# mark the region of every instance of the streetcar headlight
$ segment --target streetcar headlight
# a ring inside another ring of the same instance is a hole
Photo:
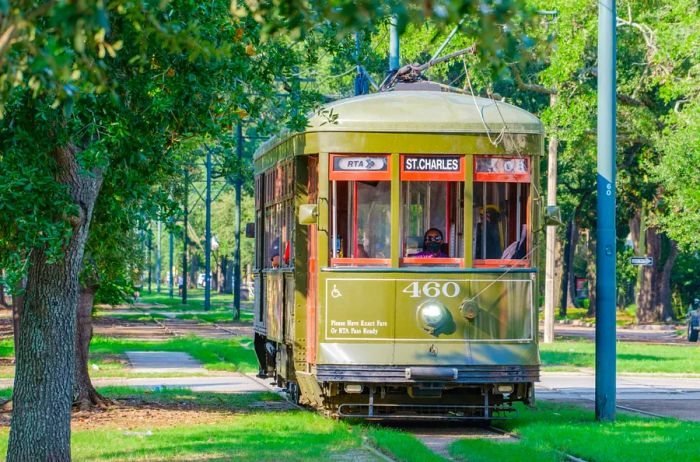
[[[418,311],[418,318],[420,322],[425,330],[432,333],[443,325],[448,321],[449,317],[447,310],[443,304],[437,301],[428,301],[419,306]]]

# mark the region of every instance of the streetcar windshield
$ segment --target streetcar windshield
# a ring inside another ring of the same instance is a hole
[[[458,266],[463,256],[463,183],[444,181],[403,181],[401,187],[402,221],[402,264],[408,264]]]
[[[524,158],[481,157],[475,157],[475,169],[473,191],[473,220],[472,247],[475,266],[527,265],[530,247],[528,216],[529,180],[529,160]]]

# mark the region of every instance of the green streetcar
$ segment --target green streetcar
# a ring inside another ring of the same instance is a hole
[[[533,115],[509,104],[455,92],[443,86],[424,82],[397,86],[396,90],[332,102],[311,119],[305,132],[284,135],[267,142],[255,155],[256,239],[255,347],[262,374],[275,378],[293,399],[341,417],[376,419],[489,419],[509,416],[514,402],[533,402],[535,381],[539,380],[538,323],[535,300],[540,217],[542,213],[538,167],[543,150],[543,124]]]

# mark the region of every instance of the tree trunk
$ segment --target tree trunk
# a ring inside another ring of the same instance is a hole
[[[644,232],[646,247],[646,255],[653,257],[654,261],[653,265],[642,267],[639,291],[637,297],[637,319],[638,323],[661,322],[667,322],[675,319],[671,301],[671,286],[670,282],[671,272],[678,252],[676,242],[659,232],[657,227],[648,227]]]
[[[13,328],[13,334],[15,357],[15,363],[16,361],[16,355],[19,348],[19,330],[20,316],[24,300],[25,279],[21,279],[18,283],[12,295],[12,306]]]
[[[92,315],[95,293],[99,287],[93,285],[88,287],[81,287],[77,307],[76,346],[76,356],[74,373],[73,396],[73,404],[81,410],[86,410],[94,406],[105,407],[113,402],[98,393],[93,386],[90,379],[88,366],[89,360],[89,348],[93,332]]]
[[[101,172],[84,173],[76,161],[77,148],[71,145],[54,151],[57,181],[65,186],[79,214],[69,218],[72,234],[61,255],[50,258],[45,247],[33,248],[29,258],[27,286],[20,317],[18,349],[16,353],[16,371],[13,395],[13,409],[7,455],[7,461],[69,461],[71,457],[70,448],[70,425],[75,355],[76,311],[79,288],[78,277],[82,267],[82,260],[93,210],[102,180]]]

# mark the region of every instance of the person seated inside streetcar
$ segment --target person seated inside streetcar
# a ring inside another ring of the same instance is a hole
[[[443,249],[443,235],[442,231],[436,228],[430,228],[424,233],[423,247],[422,251],[412,255],[410,257],[423,258],[447,258],[448,256]]]

